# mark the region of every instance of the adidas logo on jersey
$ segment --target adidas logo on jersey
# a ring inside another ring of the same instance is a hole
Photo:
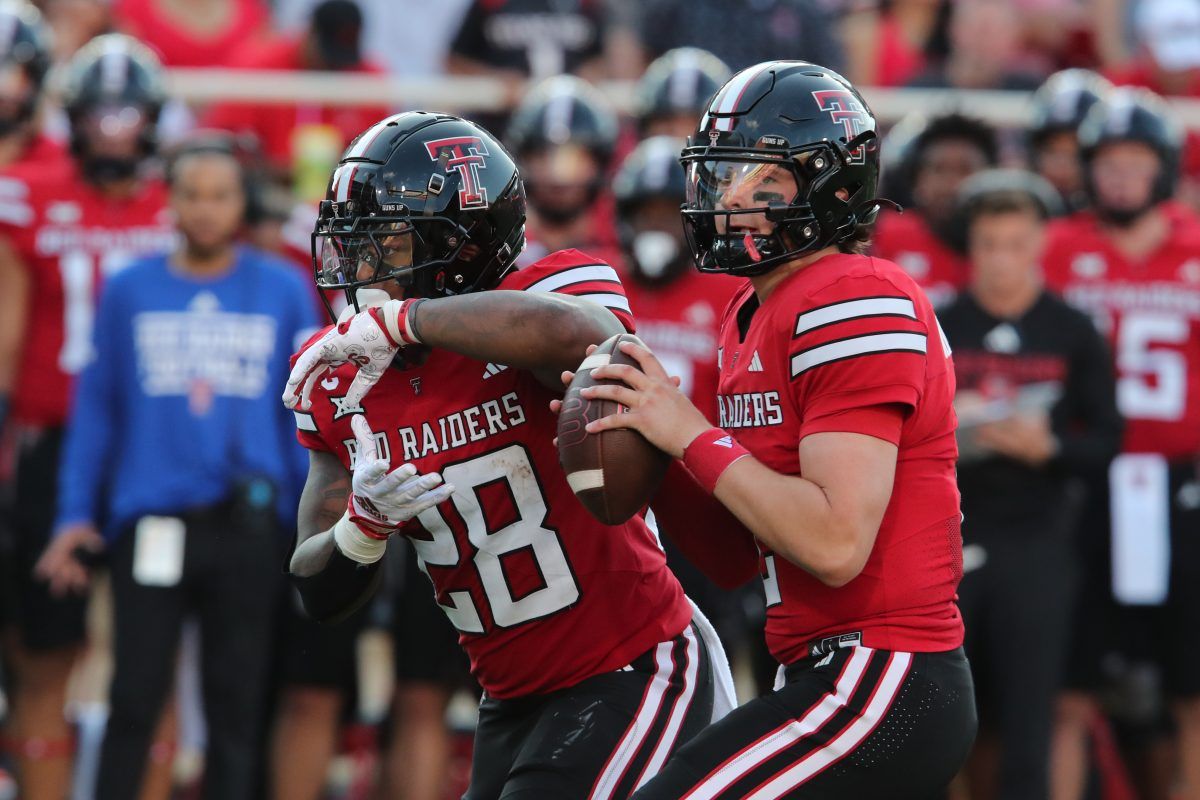
[[[755,350],[752,355],[751,361],[747,371],[751,372],[763,372],[763,367],[757,350]]]
[[[486,380],[503,371],[509,368],[505,365],[502,365],[489,362],[486,366],[483,374],[482,379]]]

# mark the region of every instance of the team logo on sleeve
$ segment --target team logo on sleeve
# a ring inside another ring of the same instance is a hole
[[[458,195],[460,208],[465,209],[487,208],[489,204],[486,188],[482,186],[478,170],[487,168],[486,159],[489,154],[483,139],[475,136],[460,136],[426,141],[425,146],[432,161],[444,160],[445,169],[448,174],[453,170],[457,171],[460,177]]]
[[[870,126],[872,120],[861,102],[853,93],[846,90],[831,89],[814,91],[812,94],[820,109],[829,114],[834,122],[844,125],[846,142],[851,141]],[[865,149],[861,146],[851,152],[851,164],[865,164]]]

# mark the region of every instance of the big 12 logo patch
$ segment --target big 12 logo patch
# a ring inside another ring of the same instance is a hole
[[[834,122],[842,124],[845,130],[845,141],[848,143],[873,124],[872,118],[859,98],[850,91],[839,89],[813,91],[812,94],[820,109],[828,113]],[[866,152],[864,146],[860,146],[851,151],[850,164],[865,164]]]
[[[445,155],[444,165],[447,173],[455,169],[460,175],[458,194],[460,208],[466,209],[488,208],[489,202],[487,191],[480,179],[479,170],[487,168],[486,158],[489,154],[485,142],[478,136],[459,136],[427,141],[424,143],[431,160],[438,161]]]

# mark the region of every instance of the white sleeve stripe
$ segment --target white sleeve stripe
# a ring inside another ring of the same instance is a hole
[[[852,300],[837,303],[800,314],[797,318],[795,332],[797,336],[819,327],[842,321],[871,316],[901,316],[916,320],[915,308],[911,299],[904,297],[877,297]]]
[[[20,227],[26,227],[33,221],[34,215],[34,211],[28,204],[8,203],[0,203],[0,221],[9,224]]]
[[[309,432],[317,432],[318,429],[312,414],[301,412],[293,411],[298,430]]]
[[[925,334],[905,332],[890,332],[865,335],[828,343],[796,354],[791,357],[791,374],[793,378],[806,371],[822,364],[868,354],[890,352],[911,352],[924,354],[928,348]]]
[[[597,264],[571,268],[542,279],[529,286],[527,291],[544,292],[550,292],[572,284],[594,281],[612,282],[619,283],[620,280],[615,270],[610,266]]]
[[[627,314],[633,315],[627,298],[623,295],[619,294],[601,293],[585,293],[587,294],[572,295],[582,299],[599,304],[611,309],[621,310]]]

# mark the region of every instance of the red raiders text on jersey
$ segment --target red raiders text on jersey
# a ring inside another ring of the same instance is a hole
[[[344,366],[316,383],[310,413],[297,412],[298,439],[308,448],[332,452],[350,470],[355,453],[350,415],[364,412],[392,466],[411,461],[422,472],[438,471],[457,489],[452,499],[421,514],[404,529],[445,613],[456,627],[477,679],[490,695],[499,698],[549,692],[623,666],[654,645],[680,634],[693,614],[654,537],[640,516],[616,527],[604,527],[587,513],[567,484],[553,444],[557,421],[547,406],[553,395],[528,372],[476,361],[448,351],[434,350],[424,366],[387,372],[358,408],[349,408],[343,397],[355,368]],[[562,251],[507,276],[497,288],[576,295],[606,306],[632,331],[628,304],[615,270],[577,251]]]
[[[1052,224],[1043,261],[1047,284],[1074,305],[1091,314],[1100,330],[1108,336],[1116,361],[1118,409],[1126,420],[1124,451],[1158,453],[1176,461],[1200,455],[1200,220],[1181,206],[1169,203],[1165,208],[1171,231],[1166,243],[1140,263],[1134,263],[1116,249],[1090,213],[1082,212]]]
[[[835,636],[852,636],[869,647],[918,652],[946,651],[962,644],[963,628],[954,597],[961,574],[960,509],[955,477],[954,375],[948,348],[927,299],[917,285],[894,263],[862,256],[831,254],[785,278],[752,317],[744,339],[738,329],[738,312],[757,302],[752,287],[742,288],[727,311],[721,328],[719,397],[722,426],[767,466],[784,474],[801,475],[798,453],[799,441],[811,433],[838,431],[872,434],[858,415],[856,426],[847,425],[845,411],[893,403],[905,409],[893,493],[865,568],[859,576],[841,588],[831,588],[793,564],[764,550],[760,564],[768,603],[767,641],[772,654],[785,665],[806,655],[809,643]]]

